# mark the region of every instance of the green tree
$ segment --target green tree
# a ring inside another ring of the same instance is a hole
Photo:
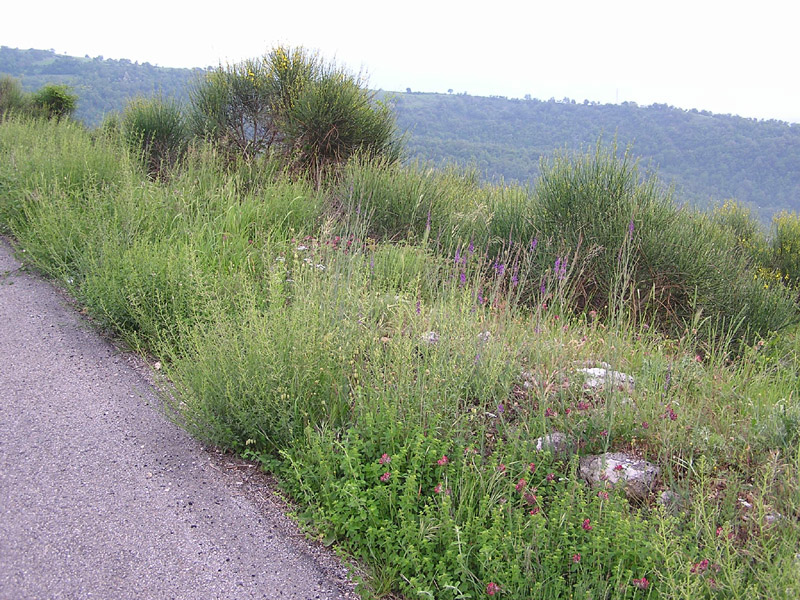
[[[75,110],[77,103],[77,96],[71,93],[71,88],[65,85],[47,84],[34,94],[32,98],[32,105],[41,111],[44,116],[58,120],[69,117]]]

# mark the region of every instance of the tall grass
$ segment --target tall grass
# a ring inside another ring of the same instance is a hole
[[[327,544],[335,541],[361,560],[370,574],[361,587],[366,598],[397,591],[410,598],[475,598],[497,593],[506,598],[793,598],[800,590],[795,554],[800,533],[800,414],[797,403],[798,341],[793,328],[771,332],[796,317],[788,292],[764,280],[728,231],[706,216],[676,209],[654,179],[641,178],[634,164],[605,150],[576,157],[557,157],[535,189],[481,186],[467,173],[352,161],[342,179],[321,190],[290,177],[266,157],[263,170],[221,159],[211,147],[197,146],[167,181],[148,180],[113,141],[67,124],[9,120],[0,127],[0,220],[40,268],[65,282],[85,305],[138,349],[158,355],[173,385],[165,393],[180,420],[197,436],[259,461],[277,473],[300,506],[299,512]],[[632,506],[619,489],[589,489],[577,476],[577,457],[608,450],[627,451],[657,463],[662,473],[652,498]],[[579,368],[605,362],[636,377],[635,390],[585,390]],[[558,431],[571,437],[567,454],[536,451],[537,438]],[[656,502],[662,490],[676,499],[666,508]]]

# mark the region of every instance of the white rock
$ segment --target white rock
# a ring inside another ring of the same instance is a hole
[[[600,455],[593,455],[581,457],[579,467],[579,475],[587,481],[592,486],[603,485],[607,483],[615,485],[620,483],[624,485],[627,497],[633,500],[644,500],[649,495],[660,472],[659,467],[644,460],[622,453],[607,453]]]
[[[584,388],[596,391],[604,389],[610,386],[633,391],[635,384],[634,378],[628,374],[604,368],[582,368],[577,371],[585,376]]]

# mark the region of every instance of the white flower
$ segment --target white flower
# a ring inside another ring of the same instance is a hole
[[[298,252],[299,251],[304,251],[308,249],[308,247],[304,245],[300,245],[296,248]]]

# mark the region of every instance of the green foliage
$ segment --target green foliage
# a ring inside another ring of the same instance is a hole
[[[271,468],[300,504],[298,512],[326,544],[339,543],[371,575],[362,587],[366,597],[396,592],[420,598],[481,598],[494,591],[502,598],[793,598],[800,588],[796,557],[800,528],[800,412],[797,407],[800,341],[796,327],[769,334],[769,318],[747,313],[763,337],[730,353],[731,328],[702,340],[707,315],[735,315],[743,306],[778,315],[793,310],[783,285],[774,286],[753,269],[728,227],[710,217],[661,205],[666,197],[650,179],[634,177],[635,165],[606,152],[554,159],[541,191],[478,186],[470,173],[435,173],[356,160],[341,180],[316,186],[288,176],[266,156],[228,164],[215,146],[195,145],[167,181],[145,178],[117,137],[88,132],[73,122],[11,118],[0,124],[0,222],[15,235],[27,259],[68,286],[80,304],[142,352],[159,357],[171,384],[164,392],[177,418],[203,439],[231,448]],[[633,303],[626,286],[651,268],[678,291],[692,288],[695,311],[677,337],[641,323],[571,311],[579,281],[599,280],[607,251],[613,270],[608,295]],[[580,456],[607,450],[632,452],[658,465],[662,472],[651,498],[631,505],[619,489],[586,487],[576,469]],[[634,390],[588,389],[579,368],[604,362],[636,377]],[[537,451],[537,438],[555,430],[571,436],[571,455]],[[676,494],[672,515],[656,504],[661,490]],[[338,199],[336,220],[325,204]],[[399,213],[414,217],[404,227]],[[368,238],[371,228],[388,234]]]
[[[367,91],[364,81],[339,68],[329,66],[320,68],[312,83],[304,87],[283,116],[287,144],[291,147],[293,160],[299,168],[306,172],[320,185],[323,177],[331,168],[344,163],[356,153],[362,153],[369,159],[379,156],[391,164],[400,158],[400,144],[397,138],[393,112],[388,105],[375,100],[374,94]]]
[[[29,101],[22,89],[21,83],[17,79],[3,74],[0,78],[0,118],[9,113],[18,113],[23,111],[27,105]]]
[[[793,286],[797,286],[800,281],[800,215],[794,212],[781,211],[773,219],[773,226],[771,247],[773,262],[772,266],[780,277]]]
[[[32,106],[40,110],[44,116],[57,120],[64,119],[70,117],[76,108],[77,100],[77,96],[71,93],[71,88],[65,85],[47,84],[35,93],[33,95],[31,99]]]
[[[131,150],[140,155],[149,174],[157,177],[172,169],[185,153],[188,141],[188,131],[181,108],[173,101],[158,97],[147,99],[140,98],[129,102],[120,120],[119,128],[126,143]],[[112,124],[108,119],[104,125],[107,130]]]
[[[542,239],[557,240],[560,247],[551,248],[551,261],[566,250],[575,249],[574,260],[581,262],[572,289],[578,306],[618,314],[620,310],[638,322],[654,319],[656,324],[673,331],[682,329],[700,313],[704,317],[697,325],[706,339],[734,330],[750,339],[755,332],[776,331],[797,319],[796,310],[786,292],[779,288],[763,291],[750,269],[753,263],[740,249],[741,243],[707,216],[678,209],[653,175],[640,176],[636,165],[627,156],[618,159],[615,148],[605,149],[599,146],[595,152],[571,157],[559,156],[546,166],[536,189],[537,201],[535,223]],[[749,239],[754,243],[756,229],[751,230]]]
[[[310,177],[320,187],[324,175],[359,151],[369,156],[382,155],[392,162],[399,157],[393,115],[387,106],[377,101],[360,79],[337,67],[324,64],[319,57],[300,48],[292,49],[277,47],[262,58],[220,68],[206,76],[195,88],[192,98],[192,122],[195,133],[215,142],[228,153],[251,158],[273,150],[280,153],[294,169]]]
[[[576,479],[576,463],[557,461],[547,453],[525,452],[523,443],[497,449],[496,457],[486,461],[472,448],[442,441],[385,417],[371,417],[337,437],[331,430],[307,430],[304,443],[286,451],[283,472],[294,495],[311,504],[304,516],[366,563],[380,565],[382,576],[398,581],[405,596],[449,599],[483,597],[490,583],[498,584],[503,596],[511,598],[626,597],[632,578],[652,573],[659,565],[648,522],[627,510],[626,502],[618,493],[600,497]],[[675,543],[686,543],[674,529]]]

